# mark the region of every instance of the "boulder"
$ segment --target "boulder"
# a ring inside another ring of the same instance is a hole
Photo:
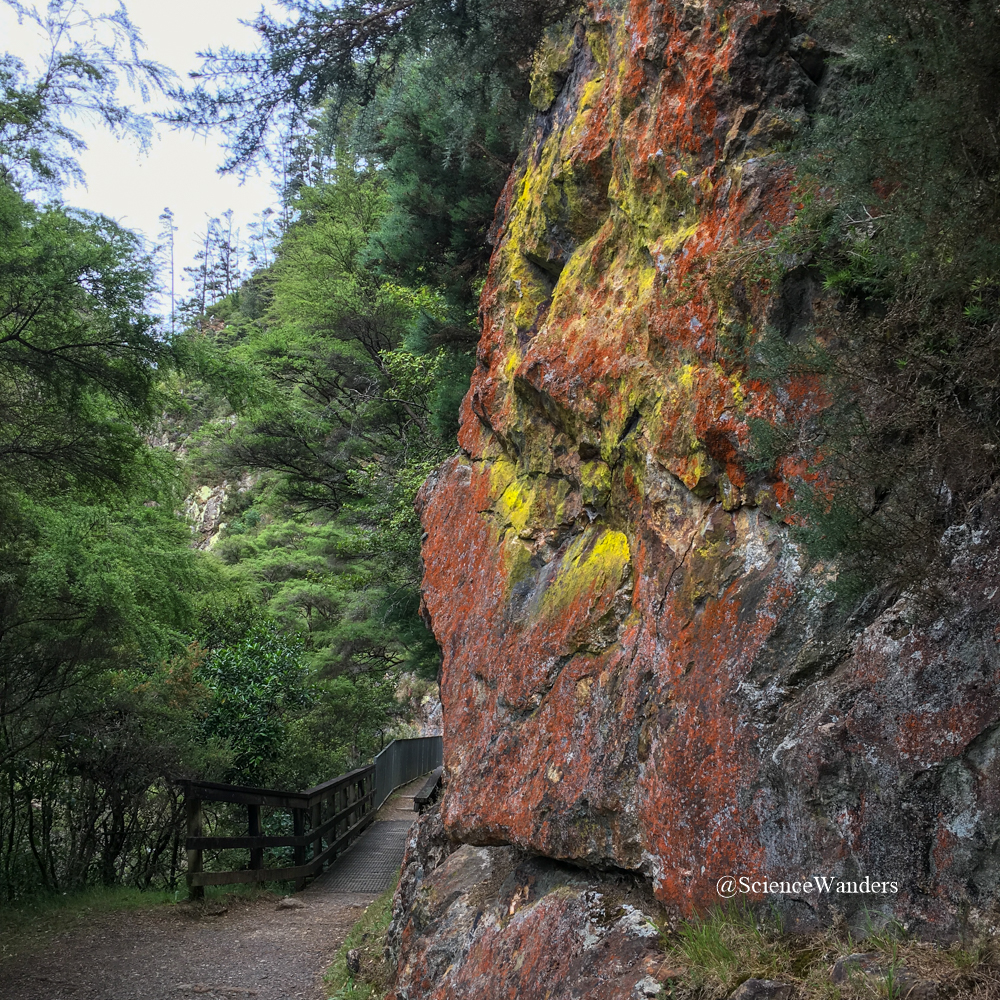
[[[484,1000],[517,996],[518,1000],[612,1000],[661,996],[662,990],[656,975],[663,962],[658,930],[650,915],[656,903],[632,878],[595,879],[575,869],[546,859],[528,857],[515,849],[462,846],[423,880],[415,895],[401,938],[398,973],[391,1000]]]

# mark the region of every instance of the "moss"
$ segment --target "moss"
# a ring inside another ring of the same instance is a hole
[[[497,500],[496,509],[503,521],[504,526],[512,528],[517,534],[527,533],[532,525],[548,525],[571,522],[573,518],[567,509],[566,504],[573,491],[572,485],[567,479],[543,477],[528,478],[522,477],[509,482]]]
[[[701,221],[698,210],[701,180],[697,177],[693,182],[685,170],[678,169],[661,179],[654,197],[648,189],[650,183],[644,178],[637,177],[634,166],[617,170],[612,181],[611,194],[619,210],[625,229],[622,236],[628,243],[646,248],[654,261],[675,254],[697,230]],[[646,168],[655,176],[666,169],[655,161]]]

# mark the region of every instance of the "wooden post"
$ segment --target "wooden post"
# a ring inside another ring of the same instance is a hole
[[[304,809],[298,808],[292,810],[293,826],[293,834],[297,837],[305,836],[306,817]],[[304,865],[306,860],[306,848],[304,844],[294,846],[293,863],[296,867]],[[305,887],[306,880],[303,876],[296,880],[296,891],[299,891]]]
[[[189,891],[189,899],[193,901],[203,899],[205,894],[203,885],[192,885],[192,876],[197,873],[201,873],[203,869],[203,852],[199,849],[187,849],[187,880]],[[200,798],[186,797],[187,831],[188,838],[202,837],[204,816]]]
[[[312,807],[310,820],[312,829],[317,830],[320,826],[322,822],[322,800]],[[316,859],[321,855],[323,848],[323,843],[322,836],[317,836],[313,842],[313,849],[312,860]],[[318,872],[313,874],[320,874]]]
[[[248,805],[248,832],[250,837],[257,837],[261,836],[261,817],[259,805]],[[263,867],[263,848],[251,848],[250,853],[250,868],[253,870],[261,870]]]

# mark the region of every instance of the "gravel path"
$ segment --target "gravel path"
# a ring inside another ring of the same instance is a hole
[[[211,1000],[254,996],[264,1000],[323,1000],[326,995],[322,985],[323,974],[349,930],[379,893],[345,891],[335,888],[338,880],[324,877],[286,903],[275,897],[250,898],[228,897],[226,903],[165,905],[92,917],[86,925],[54,936],[0,965],[0,1000],[185,1000],[199,996]],[[357,867],[369,845],[384,856],[387,834],[394,845],[398,839],[400,861],[405,841],[404,821],[413,821],[412,797],[422,780],[397,792],[383,807],[373,828],[343,857],[343,862]]]

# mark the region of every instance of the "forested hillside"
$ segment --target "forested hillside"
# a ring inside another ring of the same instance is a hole
[[[302,95],[285,75],[271,102],[249,103],[252,139],[232,130],[235,166],[268,156],[272,141],[291,151],[281,173],[283,210],[247,273],[217,255],[218,228],[190,268],[191,294],[168,320],[154,316],[157,250],[105,217],[72,209],[66,182],[79,175],[73,115],[94,107],[112,130],[144,136],[150,122],[129,109],[120,83],[127,74],[154,89],[170,85],[168,72],[141,58],[141,39],[128,18],[96,15],[74,35],[76,5],[66,1],[36,18],[57,46],[46,72],[36,76],[12,53],[2,60],[0,107],[0,506],[0,896],[11,901],[45,889],[63,892],[94,882],[176,886],[182,862],[178,779],[186,777],[303,787],[366,761],[396,732],[405,732],[422,697],[433,694],[440,653],[418,614],[420,530],[412,500],[430,470],[454,450],[458,408],[474,361],[478,291],[485,273],[494,204],[516,156],[528,116],[525,66],[485,41],[515,25],[501,9],[472,12],[428,33],[384,24],[378,73],[361,72],[365,40],[348,34],[327,66],[331,81]],[[185,498],[207,486],[225,498],[208,548],[184,518]],[[278,62],[301,44],[264,17],[257,27]],[[178,93],[178,117],[197,126],[206,95]],[[322,30],[310,14],[295,27],[300,34]],[[232,54],[223,59],[226,87],[234,83]],[[519,40],[522,64],[532,42]]]

